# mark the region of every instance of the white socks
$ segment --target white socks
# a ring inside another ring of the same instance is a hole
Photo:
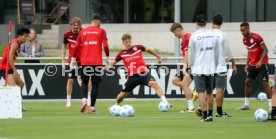
[[[161,100],[164,102],[168,103],[168,102],[165,96],[163,96],[165,95],[161,96]]]
[[[245,97],[245,101],[244,104],[245,106],[249,106],[250,105],[250,101],[249,98]]]
[[[67,95],[67,104],[71,104],[71,96]]]
[[[187,100],[188,104],[188,109],[190,110],[194,109],[193,100],[191,99],[192,100]]]
[[[268,99],[268,105],[269,109],[272,109],[272,99]]]

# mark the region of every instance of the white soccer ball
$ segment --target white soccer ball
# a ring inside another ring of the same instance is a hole
[[[115,105],[117,104],[114,105],[109,108],[109,112],[110,112],[112,116],[120,116],[120,112],[121,106],[119,105]]]
[[[255,120],[259,122],[262,122],[267,120],[269,115],[268,116],[268,112],[266,110],[262,109],[259,109],[255,111],[254,116]]]
[[[158,107],[160,111],[165,112],[169,111],[170,108],[170,104],[167,102],[162,102],[164,101],[160,102]]]
[[[263,100],[261,101],[267,100],[267,96],[266,93],[262,92],[260,92],[257,97],[258,100]]]
[[[132,117],[133,116],[135,112],[134,108],[130,105],[123,105],[125,106],[121,106],[120,113],[119,111],[120,116],[125,117]]]

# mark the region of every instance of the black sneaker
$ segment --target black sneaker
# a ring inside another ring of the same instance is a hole
[[[276,120],[276,116],[271,116],[273,115],[269,114],[268,120]]]
[[[196,111],[196,115],[199,117],[202,117],[203,116],[202,111],[199,107]]]
[[[26,112],[27,110],[22,107],[22,112]]]
[[[229,115],[225,112],[221,113],[223,114],[218,114],[217,112],[216,117],[220,117],[224,118],[233,117]]]
[[[204,119],[203,117],[201,120],[203,122],[209,122],[213,121],[213,120],[212,116],[208,116],[208,117]]]

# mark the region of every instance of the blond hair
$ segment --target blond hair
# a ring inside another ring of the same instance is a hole
[[[77,23],[80,25],[81,25],[81,21],[82,22],[80,18],[76,17],[73,17],[70,21],[70,25],[74,25],[72,24]]]
[[[127,33],[123,35],[121,39],[122,39],[122,41],[129,39],[131,39],[132,38],[131,34]]]

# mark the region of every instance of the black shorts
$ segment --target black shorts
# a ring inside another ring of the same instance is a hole
[[[5,79],[6,71],[4,70],[0,70],[0,80],[1,78]],[[11,70],[8,70],[8,75],[13,74],[14,73],[13,69],[9,69]]]
[[[269,81],[268,68],[267,64],[262,64],[260,68],[258,69],[254,66],[250,66],[249,64],[248,69],[247,78],[254,79],[252,80],[256,79],[256,78],[260,73],[261,75],[261,77],[263,81],[267,82]]]
[[[139,85],[144,85],[148,86],[148,83],[151,81],[155,81],[155,80],[148,71],[147,73],[136,74],[132,76],[129,76],[127,80],[127,81],[123,87],[123,90],[121,91],[126,92],[132,92],[135,87]]]
[[[215,81],[214,82],[215,88],[221,88],[225,89],[227,85],[227,72],[222,72],[224,73],[216,73],[215,76]]]
[[[87,84],[88,84],[90,76],[92,81],[92,82],[97,83],[101,81],[102,79],[103,72],[101,72],[101,69],[104,67],[100,65],[98,66],[81,66],[81,69],[78,70],[82,72],[81,73],[82,83]]]
[[[76,79],[77,76],[81,74],[78,72],[82,71],[80,69],[76,70],[74,69],[70,69],[70,65],[66,65],[66,69],[65,67],[66,71],[69,71],[67,72],[66,73],[67,77],[69,78],[67,79]]]
[[[185,75],[184,74],[182,70],[178,71],[175,75],[175,77],[177,77],[182,81],[183,80]],[[189,75],[191,79],[192,80],[193,80],[193,76],[191,75]],[[188,72],[188,69],[186,69],[186,72]]]
[[[194,75],[194,80],[196,91],[196,92],[201,93],[201,92],[205,93],[205,92],[209,94],[212,94],[212,92],[214,88],[214,75],[208,75],[200,74],[196,74],[198,75]]]

